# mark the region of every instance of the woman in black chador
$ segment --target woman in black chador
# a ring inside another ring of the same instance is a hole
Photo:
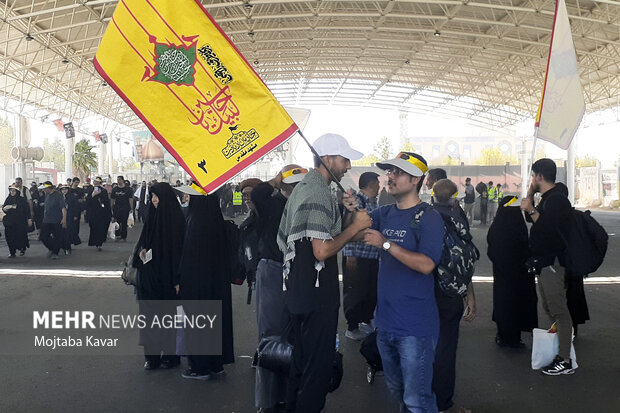
[[[96,246],[99,251],[106,240],[108,229],[112,215],[109,198],[107,190],[103,187],[101,178],[95,178],[93,191],[87,195],[86,200],[89,227],[90,231],[88,246]]]
[[[10,254],[8,258],[15,258],[16,251],[20,250],[20,255],[24,255],[26,248],[29,247],[28,236],[28,227],[31,223],[30,209],[25,198],[21,196],[18,188],[10,185],[9,190],[9,194],[4,203],[3,210],[5,214],[3,221],[5,229],[5,235]]]
[[[525,346],[521,340],[521,331],[530,331],[537,326],[537,296],[535,284],[535,275],[528,273],[525,263],[529,257],[528,233],[524,218],[515,197],[507,196],[500,200],[497,214],[490,227],[487,235],[488,249],[487,254],[492,262],[494,282],[493,287],[493,319],[497,325],[496,343],[500,346],[506,346],[516,348]]]
[[[161,328],[153,327],[153,321],[156,316],[161,321],[166,316],[176,315],[177,277],[183,246],[185,227],[185,219],[179,203],[171,186],[166,183],[159,183],[152,186],[150,193],[151,198],[148,215],[134,253],[133,264],[138,270],[137,295],[141,315],[145,315],[146,327],[140,330],[140,344],[144,347],[145,361],[144,369],[149,370],[160,368],[171,368],[179,365],[179,358],[176,354],[176,331],[171,328]],[[202,256],[195,258],[205,264]]]
[[[223,364],[234,363],[230,264],[224,257],[228,256],[224,223],[217,195],[199,196],[190,196],[183,253],[179,269],[180,296],[184,303],[184,309],[187,315],[202,312],[198,301],[194,309],[186,300],[222,300],[222,349],[220,355],[204,355],[209,353],[205,345],[209,343],[209,338],[199,329],[186,329],[185,334],[190,368],[183,374],[183,378],[208,379],[224,374]]]

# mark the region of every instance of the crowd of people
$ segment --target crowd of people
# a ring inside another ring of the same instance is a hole
[[[106,240],[112,238],[118,241],[127,241],[127,227],[135,220],[144,221],[150,200],[149,193],[149,186],[144,180],[140,186],[131,184],[120,175],[114,185],[106,184],[101,177],[87,178],[83,186],[79,177],[70,178],[63,184],[55,185],[48,180],[39,185],[33,181],[29,188],[25,187],[21,177],[15,178],[15,182],[9,186],[9,194],[4,203],[2,208],[6,239],[9,250],[9,259],[24,255],[30,246],[28,233],[34,233],[48,250],[48,258],[56,260],[61,254],[70,255],[73,246],[81,245],[80,226],[83,218],[90,228],[88,244],[100,251]],[[109,233],[111,224],[119,224],[111,238]]]
[[[144,222],[131,262],[138,272],[136,291],[141,314],[149,318],[176,311],[172,300],[221,300],[223,326],[221,355],[188,354],[189,368],[182,374],[183,378],[206,380],[224,375],[224,365],[234,362],[231,281],[239,279],[255,285],[258,333],[257,350],[253,364],[256,369],[255,406],[258,412],[318,413],[324,408],[327,393],[337,387],[339,357],[337,339],[340,298],[338,252],[343,256],[343,308],[347,326],[344,336],[357,342],[375,334],[387,386],[403,412],[471,412],[455,403],[456,363],[460,320],[473,321],[477,315],[473,283],[460,295],[450,294],[440,287],[434,273],[443,253],[448,218],[465,234],[469,234],[476,191],[480,196],[482,224],[489,220],[488,255],[493,265],[493,319],[497,325],[496,344],[501,347],[522,348],[521,334],[538,326],[536,283],[538,277],[543,308],[557,326],[560,345],[557,357],[541,371],[548,375],[575,373],[570,357],[571,329],[588,318],[583,285],[573,285],[567,302],[560,226],[571,208],[564,185],[555,183],[555,164],[547,158],[534,162],[528,196],[519,202],[516,196],[502,194],[502,184],[480,183],[474,188],[467,177],[460,200],[458,187],[442,169],[430,169],[423,156],[407,151],[376,165],[387,173],[387,185],[382,196],[377,173],[367,172],[359,177],[359,193],[349,190],[335,197],[330,184],[337,184],[362,154],[352,148],[343,136],[328,133],[315,140],[314,168],[307,169],[295,164],[287,165],[271,180],[248,179],[235,186],[227,185],[211,196],[186,186],[176,188],[164,182],[132,187],[121,175],[109,191],[99,177],[81,187],[78,177],[56,188],[50,181],[27,190],[17,177],[3,206],[5,231],[10,256],[23,255],[28,247],[28,231],[37,230],[52,259],[62,250],[70,255],[71,246],[80,244],[79,227],[83,210],[90,229],[88,245],[101,249],[107,237],[110,223],[119,223],[115,239],[125,242],[130,218]],[[141,329],[140,343],[144,348],[145,370],[170,369],[181,364],[174,330]],[[268,362],[266,348],[274,342],[291,346],[285,368],[276,369]],[[229,252],[231,234],[224,217],[241,214],[237,199],[248,211],[237,231],[237,251]],[[430,205],[419,198],[424,183],[432,193]],[[153,300],[171,303],[169,308],[151,306]],[[200,340],[190,330],[184,340]],[[381,197],[395,201],[380,206]],[[535,207],[534,194],[543,194]],[[529,235],[526,220],[532,224]]]

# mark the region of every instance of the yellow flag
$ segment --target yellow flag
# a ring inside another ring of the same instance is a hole
[[[299,129],[234,45],[203,7],[199,0],[120,0],[97,52],[94,62],[96,69],[135,112],[157,138],[201,187],[210,193],[292,136]]]

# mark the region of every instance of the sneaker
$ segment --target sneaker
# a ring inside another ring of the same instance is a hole
[[[205,380],[209,380],[212,376],[208,373],[200,373],[190,370],[192,369],[187,369],[181,376],[184,378],[188,379]]]
[[[556,356],[552,363],[542,369],[541,371],[543,374],[555,376],[556,375],[568,374],[572,374],[576,371],[572,366],[572,360],[564,361],[560,356]]]
[[[53,260],[57,260],[58,259],[58,255],[56,254],[51,254],[50,258]]]
[[[356,341],[360,341],[364,339],[367,335],[367,334],[363,332],[358,328],[358,329],[353,330],[349,330],[347,329],[345,333],[345,337]]]
[[[363,323],[363,322],[359,324],[359,330],[366,334],[370,334],[374,332],[375,330],[375,329],[372,324],[373,323]]]

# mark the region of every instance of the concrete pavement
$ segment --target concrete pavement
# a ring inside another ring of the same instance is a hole
[[[473,324],[462,323],[457,366],[457,402],[470,408],[476,413],[575,412],[620,412],[620,357],[616,351],[620,336],[619,296],[620,290],[618,267],[620,246],[617,235],[610,236],[610,249],[605,263],[595,276],[612,277],[604,282],[586,283],[586,290],[592,320],[582,327],[575,345],[580,367],[573,376],[547,377],[530,368],[531,337],[525,334],[526,350],[498,349],[494,343],[495,325],[491,321],[491,267],[486,256],[486,227],[474,225],[472,233],[484,256],[477,269],[478,316]],[[226,367],[227,375],[224,380],[207,382],[181,379],[182,369],[146,372],[142,369],[143,359],[138,356],[19,356],[0,353],[0,412],[235,412],[253,412],[254,372],[249,365],[256,343],[255,306],[245,305],[247,286],[233,286],[235,346],[236,363]],[[106,243],[101,253],[83,244],[75,248],[73,254],[54,261],[46,259],[43,247],[35,240],[24,258],[0,259],[0,341],[10,341],[13,334],[6,321],[26,305],[46,309],[62,308],[70,303],[94,309],[129,308],[135,305],[132,288],[124,285],[114,272],[129,253],[140,228],[130,229],[128,243]],[[345,374],[341,387],[328,397],[325,412],[392,412],[383,378],[379,377],[372,386],[366,382],[364,361],[358,351],[360,344],[344,338],[345,322],[340,315],[341,349],[344,355]],[[598,211],[593,213],[611,234],[620,234],[620,214]],[[539,323],[542,328],[549,325],[543,312],[539,308]],[[0,244],[3,257],[9,254],[3,239]],[[87,240],[87,227],[82,225],[82,240]]]

